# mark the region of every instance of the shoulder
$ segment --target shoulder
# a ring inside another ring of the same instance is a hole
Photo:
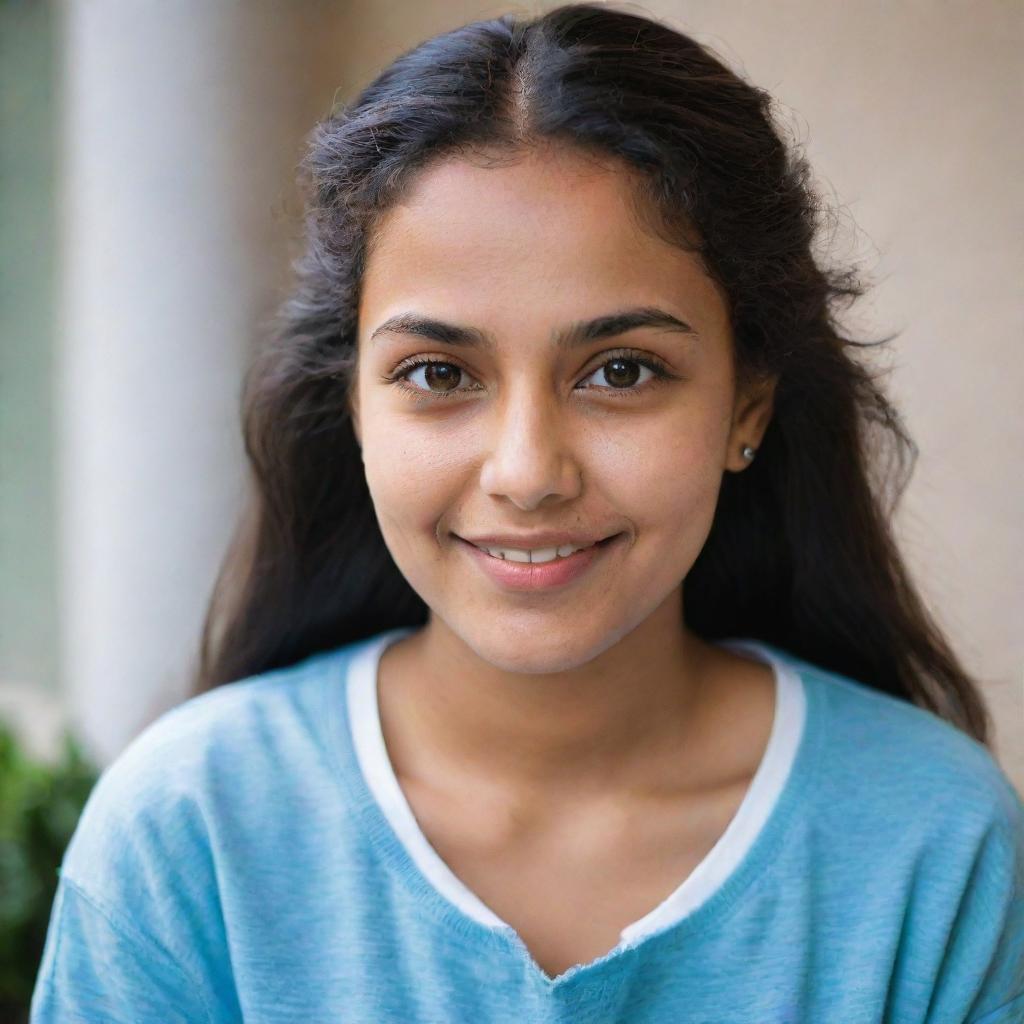
[[[797,838],[805,854],[821,853],[820,873],[803,858],[800,871],[860,926],[871,929],[888,962],[911,964],[921,976],[944,977],[933,1001],[937,1020],[980,1020],[1017,998],[1024,987],[1024,802],[990,751],[970,736],[932,712],[776,649],[803,682],[808,702],[805,769],[807,804]]]
[[[227,684],[183,702],[154,720],[104,769],[86,802],[60,869],[84,891],[102,900],[113,887],[123,891],[123,880],[132,870],[153,876],[155,864],[181,872],[210,865],[209,848],[219,815],[229,806],[237,809],[244,800],[273,799],[267,789],[285,765],[299,773],[323,758],[328,739],[324,728],[326,684],[335,673],[343,672],[348,647],[312,656],[296,664]]]
[[[61,863],[52,934],[51,971],[64,970],[62,958],[115,955],[119,968],[142,955],[172,974],[180,967],[193,978],[228,969],[226,922],[264,881],[279,876],[282,863],[302,862],[301,841],[309,836],[342,836],[347,807],[333,767],[330,725],[352,645],[317,654],[293,665],[234,682],[188,700],[157,718],[103,771],[88,798]]]
[[[820,813],[827,818],[875,823],[880,836],[899,834],[919,843],[935,842],[945,851],[962,844],[965,852],[983,845],[1000,849],[1002,857],[1019,873],[1024,870],[1024,802],[991,751],[969,735],[931,711],[775,648],[777,652],[802,679],[815,719]],[[1024,895],[1024,884],[1018,876],[1016,890]]]

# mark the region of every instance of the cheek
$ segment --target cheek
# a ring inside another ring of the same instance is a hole
[[[640,537],[665,532],[707,534],[713,516],[721,483],[727,434],[716,416],[693,410],[650,423],[650,429],[626,435],[608,444],[603,463],[595,470],[605,481],[617,506],[633,518]]]
[[[679,415],[638,436],[628,450],[624,448],[614,460],[614,471],[606,474],[609,501],[632,522],[635,539],[627,571],[636,584],[657,593],[667,593],[688,575],[710,534],[721,486],[727,436],[713,414],[706,417]]]
[[[413,543],[422,543],[425,534],[432,533],[439,518],[455,499],[460,486],[460,468],[464,462],[456,445],[442,431],[402,425],[399,418],[381,413],[365,420],[363,440],[363,461],[368,486],[382,533],[398,562],[402,550]]]

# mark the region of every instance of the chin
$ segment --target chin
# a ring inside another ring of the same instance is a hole
[[[496,614],[489,624],[482,616],[474,616],[464,627],[456,630],[460,638],[481,659],[501,671],[513,674],[536,675],[556,674],[573,670],[587,664],[614,644],[626,630],[602,629],[600,623],[591,617],[582,622],[568,619],[563,625],[554,625],[549,615],[524,616],[517,622],[514,616]]]

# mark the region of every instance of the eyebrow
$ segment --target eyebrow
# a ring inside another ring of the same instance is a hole
[[[637,328],[656,327],[696,336],[697,332],[686,322],[657,307],[638,307],[619,311],[584,321],[575,322],[553,333],[553,342],[557,348],[566,350],[584,346],[595,341],[617,336]],[[384,333],[421,336],[444,344],[493,350],[495,342],[492,336],[479,328],[448,323],[413,312],[404,312],[384,320],[371,334],[370,341]]]

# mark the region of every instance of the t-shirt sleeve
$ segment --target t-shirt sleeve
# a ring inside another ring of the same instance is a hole
[[[64,855],[33,998],[31,1024],[65,1021],[142,1022],[232,1020],[240,1017],[230,967],[210,825],[218,812],[210,802],[223,775],[211,767],[207,743],[200,735],[199,713],[211,705],[207,703],[173,710],[148,728],[102,773],[89,796]]]
[[[32,1000],[29,1024],[123,1024],[199,1024],[213,1019],[203,1002],[202,987],[168,951],[123,920],[62,875],[55,898],[45,948]]]
[[[994,825],[981,846],[952,931],[947,953],[949,970],[954,977],[962,970],[977,972],[976,992],[963,1019],[969,1024],[1014,1024],[1024,1021],[1024,805],[1008,780],[1001,779],[1004,815]]]
[[[1024,1021],[1024,898],[1017,898],[1003,908],[994,908],[996,920],[1002,922],[995,948],[980,991],[971,1008],[967,1024],[1019,1024]]]

